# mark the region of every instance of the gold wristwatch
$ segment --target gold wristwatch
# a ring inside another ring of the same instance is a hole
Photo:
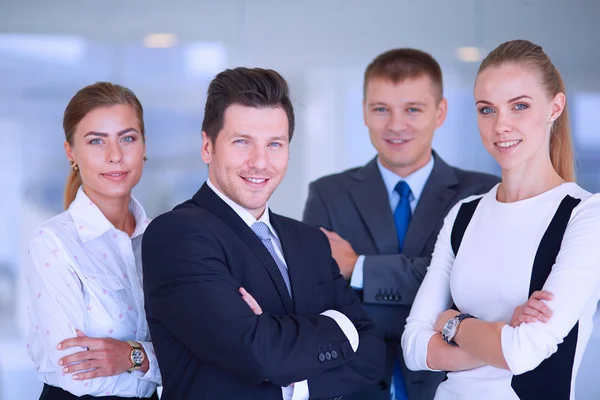
[[[145,359],[145,354],[140,344],[131,340],[127,340],[127,342],[131,347],[131,352],[129,357],[132,364],[131,368],[127,371],[130,373],[133,371],[141,369],[141,367]]]

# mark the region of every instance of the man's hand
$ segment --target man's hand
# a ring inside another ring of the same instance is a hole
[[[62,358],[58,362],[59,365],[64,366],[63,373],[73,373],[83,371],[88,371],[73,375],[73,379],[78,380],[85,380],[100,377],[118,375],[130,369],[132,364],[130,358],[131,350],[131,346],[126,342],[110,338],[92,338],[88,337],[82,332],[77,329],[77,337],[64,340],[57,345],[57,349],[62,350],[74,347],[82,347],[88,349]],[[147,372],[149,367],[147,356],[142,367],[142,372]]]
[[[344,239],[335,232],[329,231],[324,228],[320,228],[325,234],[329,240],[332,251],[332,256],[336,261],[340,269],[342,275],[347,281],[351,278],[358,256],[348,241]]]
[[[255,315],[260,315],[263,313],[262,309],[258,303],[244,288],[240,288],[239,291],[242,296],[242,298],[248,305]]]

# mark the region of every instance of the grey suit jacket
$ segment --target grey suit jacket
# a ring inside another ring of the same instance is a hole
[[[429,265],[436,240],[445,216],[456,203],[471,195],[485,193],[501,180],[493,175],[463,170],[449,166],[434,152],[435,163],[418,202],[407,231],[403,253],[398,253],[398,239],[388,195],[375,158],[364,166],[321,178],[310,184],[308,197],[303,216],[304,222],[332,230],[348,241],[359,255],[365,255],[364,268],[364,290],[360,294],[365,309],[387,342],[386,373],[379,386],[366,393],[349,397],[350,399],[389,400],[389,385],[395,359],[400,360],[406,381],[410,400],[431,400],[444,375],[439,372],[409,371],[404,364],[400,341],[411,306]]]

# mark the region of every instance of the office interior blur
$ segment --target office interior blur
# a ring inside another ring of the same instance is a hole
[[[103,79],[128,86],[138,95],[145,109],[148,160],[141,183],[133,191],[153,218],[193,195],[208,175],[200,156],[201,127],[208,83],[222,69],[235,66],[264,67],[278,70],[289,82],[296,112],[296,126],[287,176],[268,205],[278,213],[300,220],[309,183],[318,177],[364,164],[375,155],[362,119],[362,83],[365,66],[378,54],[393,47],[414,47],[431,53],[441,64],[444,75],[444,91],[449,104],[448,119],[435,135],[434,148],[447,162],[462,168],[499,174],[495,162],[484,149],[479,138],[473,95],[474,78],[481,58],[503,41],[522,38],[541,44],[562,73],[566,84],[577,160],[578,183],[589,192],[600,192],[600,136],[598,118],[600,111],[600,23],[600,1],[594,0],[421,0],[337,0],[317,1],[235,0],[203,1],[181,0],[28,1],[0,0],[0,169],[4,188],[0,201],[0,400],[37,399],[41,387],[26,351],[25,336],[27,321],[19,273],[27,237],[40,222],[62,211],[62,194],[69,167],[63,148],[62,114],[68,101],[79,88]],[[578,399],[600,399],[600,385],[595,377],[600,366],[600,329],[594,329],[577,382]]]

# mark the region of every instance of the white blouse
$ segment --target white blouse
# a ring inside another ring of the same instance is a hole
[[[29,356],[34,363],[40,380],[50,385],[62,388],[76,395],[139,397],[150,397],[162,382],[146,319],[142,281],[141,251],[142,235],[149,223],[144,210],[140,203],[132,197],[130,207],[136,221],[136,229],[131,237],[114,227],[80,188],[74,201],[67,210],[43,223],[33,232],[28,245],[28,261],[24,267],[25,289],[30,326],[27,348]],[[55,346],[62,341],[76,336],[76,328],[91,337],[98,338],[108,337],[120,340],[133,340],[142,343],[149,360],[149,370],[145,373],[138,371],[107,377],[100,377],[83,381],[74,380],[71,373],[65,375],[57,362],[62,357],[84,350],[80,348],[57,350]]]

